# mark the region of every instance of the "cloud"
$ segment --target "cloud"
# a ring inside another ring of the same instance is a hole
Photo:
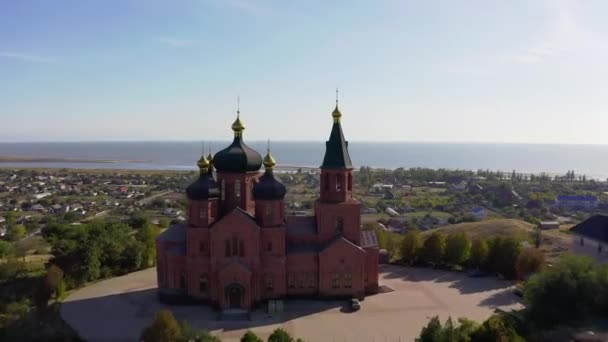
[[[162,36],[160,37],[156,37],[156,41],[157,41],[163,44],[174,47],[185,47],[190,46],[196,44],[196,40],[181,39],[170,37],[166,37]]]
[[[6,51],[0,51],[0,58],[5,58],[25,62],[43,64],[54,64],[55,60],[47,57],[36,55],[31,54],[14,52]]]

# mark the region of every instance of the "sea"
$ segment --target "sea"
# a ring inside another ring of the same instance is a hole
[[[475,170],[481,169],[498,170],[506,172],[536,173],[563,174],[570,170],[590,178],[605,180],[608,176],[608,145],[511,144],[501,143],[429,143],[407,142],[361,142],[353,141],[348,144],[352,161],[355,167],[366,166],[389,169],[417,167]],[[13,157],[37,159],[45,157],[46,162],[1,162],[0,167],[74,168],[83,169],[138,169],[161,170],[195,170],[197,161],[202,152],[201,142],[192,141],[167,141],[163,142],[63,142],[33,143],[0,143],[0,157]],[[274,141],[270,147],[279,167],[318,167],[322,162],[325,145],[324,141],[297,142],[293,141]],[[266,142],[254,141],[246,143],[263,155],[267,147]],[[229,141],[212,143],[211,148],[215,152],[229,145]]]

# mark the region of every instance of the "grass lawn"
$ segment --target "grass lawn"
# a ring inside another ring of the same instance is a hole
[[[436,211],[419,211],[415,212],[411,212],[406,214],[405,216],[411,218],[417,218],[419,219],[424,217],[428,214],[429,214],[434,217],[436,217],[440,219],[446,220],[453,216],[452,215],[452,214],[446,212]]]

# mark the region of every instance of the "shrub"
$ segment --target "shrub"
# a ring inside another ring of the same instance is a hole
[[[140,337],[140,340],[146,342],[169,342],[176,341],[181,335],[181,330],[180,326],[173,315],[170,310],[161,310],[156,313],[154,320],[151,325],[144,329]]]
[[[401,255],[402,261],[411,265],[415,263],[419,253],[423,245],[423,241],[422,237],[420,233],[417,229],[413,229],[408,231],[405,235],[403,240],[401,244]]]
[[[472,242],[471,252],[469,260],[469,266],[472,268],[482,269],[486,265],[489,249],[487,242],[484,239],[478,238]]]
[[[260,338],[254,333],[250,330],[249,330],[241,337],[240,341],[243,342],[265,342]]]
[[[524,248],[519,254],[516,264],[516,269],[517,275],[519,279],[524,279],[533,274],[541,270],[545,263],[545,258],[543,253],[539,249],[535,248]]]
[[[293,337],[286,332],[286,331],[281,328],[277,328],[269,337],[267,341],[268,342],[294,342],[294,341]]]

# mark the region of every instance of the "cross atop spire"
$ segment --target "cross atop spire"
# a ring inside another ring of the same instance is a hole
[[[339,91],[337,87],[336,88],[336,108],[338,107],[339,97]]]
[[[336,89],[336,105],[334,110],[332,113],[332,117],[334,118],[334,122],[337,123],[339,123],[342,115],[338,107],[339,97],[339,91],[337,87]]]
[[[240,113],[240,96],[237,96],[237,117],[239,117]]]

